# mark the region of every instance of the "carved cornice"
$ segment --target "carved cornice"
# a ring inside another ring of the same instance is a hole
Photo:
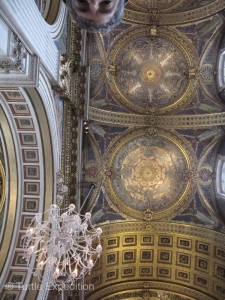
[[[117,235],[121,233],[125,233],[142,232],[146,231],[155,233],[156,232],[161,233],[186,235],[192,237],[204,239],[218,244],[223,247],[225,247],[225,242],[224,233],[216,232],[213,230],[208,229],[204,227],[183,224],[170,222],[171,223],[165,222],[152,222],[152,229],[146,228],[146,222],[135,222],[129,221],[131,222],[119,222],[100,225],[103,231],[102,238],[109,237],[112,235]]]
[[[25,46],[21,41],[19,37],[12,31],[8,29],[6,38],[8,43],[8,50],[4,55],[0,55],[0,86],[37,86],[38,76],[39,60],[37,56],[30,54],[27,50]]]
[[[9,48],[8,57],[6,58],[0,58],[0,69],[2,69],[2,73],[9,74],[10,72],[14,72],[23,73],[25,72],[25,63],[24,63],[27,56],[27,51],[24,45],[20,40],[17,35],[16,35],[11,31],[9,31]]]
[[[76,107],[77,111],[77,116],[83,117],[84,116],[84,112],[86,87],[86,67],[79,67],[73,74],[71,78],[71,86],[70,90],[71,96],[71,103]]]
[[[64,206],[67,206],[71,203],[76,203],[77,168],[78,135],[78,118],[84,114],[84,104],[85,82],[86,70],[84,67],[80,67],[81,55],[81,31],[75,25],[70,22],[68,28],[67,54],[63,57],[62,62],[61,82],[62,86],[59,90],[60,94],[66,96],[68,100],[65,102],[64,109],[64,119],[63,138],[62,161],[62,166],[64,177],[64,182],[68,189],[68,194],[64,199]]]
[[[111,285],[98,291],[97,295],[95,294],[87,298],[87,300],[96,300],[100,299],[105,300],[114,300],[131,299],[135,299],[140,300],[142,299],[147,300],[162,299],[188,300],[202,299],[207,300],[217,300],[219,299],[207,295],[199,291],[197,291],[188,287],[184,287],[170,283],[163,282],[153,282],[155,281],[149,282],[137,281],[133,282],[132,281],[128,282],[115,285]],[[172,297],[170,298],[159,298],[158,293],[162,288],[163,286],[163,290],[172,291],[167,293]],[[150,288],[144,288],[144,283]],[[183,292],[187,295],[182,295]],[[127,288],[129,284],[129,291]]]
[[[76,177],[77,167],[76,163],[77,159],[77,151],[78,129],[78,120],[76,115],[76,111],[73,105],[66,101],[64,108],[64,116],[65,122],[64,131],[63,136],[64,134],[64,142],[63,149],[62,164],[64,176],[64,182],[68,189],[68,193],[64,199],[64,206],[67,207],[71,203],[75,203],[76,187]]]
[[[108,111],[100,109],[93,107],[89,107],[89,119],[103,124],[112,124],[115,126],[133,126],[140,127],[145,126],[165,128],[172,129],[178,129],[185,128],[183,129],[194,128],[205,128],[214,126],[225,125],[225,112],[209,114],[183,115],[172,115],[166,116],[146,115],[130,114]]]

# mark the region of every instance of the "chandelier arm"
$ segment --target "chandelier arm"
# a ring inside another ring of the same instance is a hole
[[[33,227],[29,226],[24,239],[25,255],[26,260],[29,262],[31,255],[37,254],[36,262],[37,263],[34,275],[38,277],[39,279],[42,278],[44,267],[49,274],[49,283],[53,285],[62,285],[62,283],[73,283],[75,280],[83,278],[85,274],[90,273],[91,270],[99,256],[102,249],[100,242],[100,236],[103,231],[99,228],[95,229],[90,221],[91,215],[89,212],[82,215],[75,211],[75,207],[72,203],[66,210],[65,212],[60,215],[60,208],[56,205],[52,205],[48,210],[49,215],[47,221],[42,221],[42,216],[39,214],[35,217],[31,223]],[[97,247],[93,247],[93,243],[98,244]]]

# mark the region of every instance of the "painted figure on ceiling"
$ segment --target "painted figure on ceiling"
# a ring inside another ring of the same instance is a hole
[[[72,21],[76,23],[80,28],[85,29],[89,31],[98,31],[104,34],[109,32],[112,28],[120,23],[122,19],[125,5],[127,2],[127,0],[64,0],[68,7],[69,11]]]

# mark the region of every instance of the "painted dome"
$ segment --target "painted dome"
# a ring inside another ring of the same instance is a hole
[[[110,154],[111,158],[109,163],[112,176],[109,176],[109,181],[107,184],[107,188],[115,204],[126,213],[131,214],[136,213],[140,216],[144,211],[149,210],[154,214],[162,214],[166,215],[172,209],[179,206],[184,199],[190,188],[188,172],[193,168],[190,158],[192,155],[187,145],[186,145],[174,135],[168,133],[160,130],[154,138],[150,137],[144,129],[131,134],[126,134],[111,147]]]
[[[114,44],[109,55],[111,59],[110,65],[115,67],[115,74],[110,73],[108,83],[112,93],[119,102],[128,108],[137,112],[146,114],[150,111],[155,110],[161,113],[170,112],[189,101],[189,97],[193,90],[193,85],[191,77],[191,72],[193,63],[186,53],[182,45],[188,41],[180,38],[176,35],[176,31],[172,32],[166,32],[161,28],[157,39],[151,38],[149,28],[142,27],[129,31]]]

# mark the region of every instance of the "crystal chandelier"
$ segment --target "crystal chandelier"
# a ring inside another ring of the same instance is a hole
[[[61,215],[59,205],[51,205],[47,212],[48,212],[48,220],[42,221],[43,214],[36,214],[26,232],[24,239],[24,256],[28,263],[28,265],[32,255],[37,255],[36,264],[34,275],[40,279],[42,276],[44,268],[48,273],[48,284],[54,286],[68,283],[71,284],[89,274],[96,261],[100,256],[102,249],[100,242],[100,237],[102,232],[101,228],[95,229],[91,223],[91,213],[87,212],[84,216],[76,212],[75,205],[71,204]]]

